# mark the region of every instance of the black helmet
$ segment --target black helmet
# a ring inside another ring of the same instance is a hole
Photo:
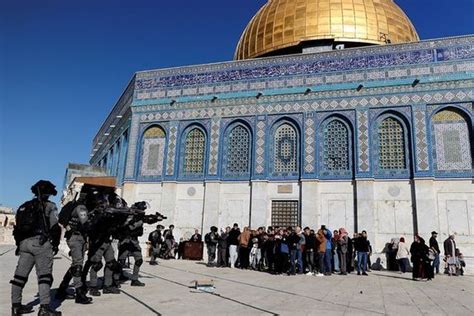
[[[211,232],[217,232],[218,230],[219,229],[215,226],[211,226],[210,228]]]
[[[49,181],[45,180],[40,180],[31,187],[31,191],[37,196],[42,195],[51,195],[56,196],[57,194],[57,190],[55,189],[55,185]]]

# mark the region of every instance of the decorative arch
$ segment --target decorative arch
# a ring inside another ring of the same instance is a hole
[[[207,134],[204,128],[200,125],[196,124],[192,124],[185,129],[182,135],[181,142],[181,175],[188,177],[200,177],[204,176],[206,168],[207,139]]]
[[[250,127],[245,123],[241,121],[233,121],[226,129],[224,135],[224,144],[222,158],[222,177],[239,178],[249,178],[251,174],[252,150],[252,135]]]
[[[319,162],[320,176],[325,177],[332,176],[349,177],[353,177],[353,166],[354,162],[353,147],[353,132],[352,125],[348,122],[346,118],[335,115],[331,115],[322,122],[319,129]]]
[[[373,152],[375,164],[375,171],[376,175],[394,177],[394,176],[407,177],[411,177],[411,145],[409,135],[409,130],[408,125],[404,118],[396,113],[388,112],[379,116],[373,126],[374,147]]]
[[[431,129],[433,140],[432,150],[435,174],[449,174],[472,173],[473,165],[473,152],[471,120],[465,112],[458,108],[449,106],[440,109],[433,114],[431,118]]]
[[[300,154],[300,131],[297,125],[292,120],[286,119],[281,119],[272,126],[271,139],[270,162],[270,175],[274,177],[295,177],[299,176],[301,155]]]
[[[145,130],[142,137],[141,151],[140,172],[140,176],[162,176],[163,170],[164,161],[164,157],[166,142],[166,132],[161,126],[157,125],[152,125]]]

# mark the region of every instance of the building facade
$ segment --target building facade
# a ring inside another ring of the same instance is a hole
[[[474,94],[474,36],[466,36],[420,41],[408,19],[404,26],[390,24],[370,42],[360,33],[323,36],[319,27],[309,41],[294,41],[298,31],[296,13],[292,40],[278,42],[278,20],[273,21],[272,41],[267,39],[268,26],[260,33],[257,21],[278,15],[278,4],[285,1],[271,0],[256,15],[244,32],[237,48],[235,61],[146,71],[136,73],[94,139],[90,164],[105,168],[108,174],[117,177],[122,197],[129,202],[145,200],[169,217],[167,223],[176,224],[178,237],[199,228],[206,231],[212,225],[222,227],[236,223],[253,227],[299,225],[315,227],[324,224],[331,229],[345,227],[351,232],[366,230],[376,252],[381,252],[390,238],[404,236],[410,239],[415,232],[427,238],[436,229],[442,238],[456,232],[458,245],[466,255],[474,256],[473,111]],[[374,0],[375,12],[385,5],[396,5],[390,0]],[[403,13],[385,7],[386,21]],[[306,8],[306,22],[312,13]]]

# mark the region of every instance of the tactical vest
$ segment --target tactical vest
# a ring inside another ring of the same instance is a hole
[[[49,236],[49,220],[45,213],[44,215],[47,201],[41,204],[40,200],[34,199],[27,202],[20,206],[16,214],[16,223],[13,234],[17,243],[18,243],[25,239],[36,236],[44,236],[45,242]]]
[[[87,208],[83,205],[82,204],[78,204],[73,210],[70,217],[68,222],[67,223],[68,230],[65,235],[66,239],[69,239],[74,233],[85,234],[85,225],[88,219],[88,212]]]

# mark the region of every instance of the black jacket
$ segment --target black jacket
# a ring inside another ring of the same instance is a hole
[[[316,242],[317,242],[315,234],[308,234],[310,235],[305,235],[305,241],[306,241],[305,245],[305,249],[307,250],[311,249],[315,250],[316,248]]]
[[[287,242],[290,250],[296,250],[298,246],[300,239],[300,237],[294,232],[287,237]]]
[[[431,237],[429,240],[429,247],[433,249],[438,253],[436,254],[440,254],[439,244],[438,243],[436,239],[437,238]]]
[[[452,256],[453,253],[455,253],[456,245],[454,239],[452,244],[450,238],[447,238],[444,242],[444,248],[445,256]],[[454,245],[454,250],[453,248]]]
[[[229,245],[237,245],[238,247],[239,243],[238,238],[240,234],[240,230],[238,229],[231,229],[231,232],[230,230],[228,238],[227,240]]]
[[[359,237],[355,239],[354,244],[355,250],[361,252],[370,252],[370,243],[366,237]]]

